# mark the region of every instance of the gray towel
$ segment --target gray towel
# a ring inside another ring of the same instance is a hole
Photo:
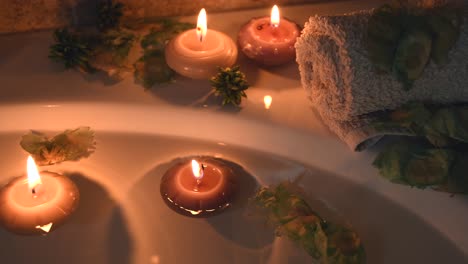
[[[368,58],[364,41],[371,10],[354,13],[337,16],[315,16],[310,18],[296,44],[297,60],[301,74],[301,81],[313,105],[321,115],[324,122],[353,150],[361,150],[378,140],[381,135],[376,133],[368,123],[375,117],[374,113],[383,110],[394,109],[410,101],[418,101],[440,103],[468,102],[468,28],[466,16],[459,39],[449,54],[449,62],[441,68],[432,62],[425,68],[422,76],[415,82],[409,91],[404,90],[401,83],[391,74],[376,74],[373,65]],[[383,134],[405,134],[405,131],[389,131]]]

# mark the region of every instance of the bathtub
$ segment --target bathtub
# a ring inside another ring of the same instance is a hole
[[[233,208],[218,216],[207,219],[192,219],[176,215],[164,205],[159,194],[159,183],[161,176],[175,158],[193,155],[212,155],[238,163],[253,177],[255,186],[274,184],[284,180],[297,181],[309,196],[320,202],[329,213],[352,224],[362,237],[367,251],[368,263],[466,263],[468,259],[468,201],[465,197],[393,184],[380,177],[372,164],[376,149],[355,154],[327,130],[311,107],[300,84],[296,65],[261,70],[241,56],[239,63],[252,85],[240,109],[220,107],[211,95],[208,83],[178,77],[175,83],[146,91],[129,79],[116,84],[107,82],[100,76],[85,76],[73,71],[64,71],[46,58],[52,32],[0,36],[0,154],[1,182],[24,173],[27,154],[19,147],[20,136],[31,129],[53,133],[83,125],[89,126],[96,132],[97,148],[93,155],[78,162],[67,162],[47,169],[67,174],[77,183],[82,193],[81,207],[68,223],[45,237],[22,237],[0,230],[0,263],[232,263],[311,263],[311,258],[285,238],[274,237],[271,229],[245,216],[244,208]],[[338,4],[317,4],[284,8],[284,15],[302,24],[313,13],[341,13],[375,5],[373,1],[346,1]],[[235,37],[236,31],[246,18],[264,14],[267,10],[250,10],[209,15],[214,28]],[[263,100],[266,95],[273,97],[270,109],[265,107]]]

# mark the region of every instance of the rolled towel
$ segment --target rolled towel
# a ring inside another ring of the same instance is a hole
[[[337,16],[314,16],[306,23],[301,36],[296,43],[297,60],[301,74],[302,85],[306,90],[312,103],[329,127],[354,150],[363,149],[361,143],[376,136],[375,132],[368,125],[374,113],[383,110],[396,108],[410,101],[418,101],[438,103],[452,103],[468,101],[468,28],[466,16],[457,42],[448,54],[449,62],[443,66],[438,66],[431,61],[425,68],[421,77],[414,82],[410,90],[405,90],[402,83],[392,74],[378,74],[368,56],[365,42],[368,24],[372,10]]]

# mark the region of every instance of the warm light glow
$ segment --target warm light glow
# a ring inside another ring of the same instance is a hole
[[[264,95],[264,101],[265,109],[269,109],[271,105],[272,101],[272,97],[270,95],[266,95],[265,97]]]
[[[36,229],[40,229],[45,232],[47,233],[50,232],[51,229],[53,225],[53,223],[51,223],[41,226],[37,225],[39,226],[36,226]]]
[[[279,10],[277,6],[278,5],[274,5],[271,12],[271,25],[275,27],[278,27],[280,22],[280,17]]]
[[[197,38],[202,42],[206,35],[207,31],[207,17],[206,12],[204,8],[202,8],[198,16],[196,34],[197,32]]]
[[[203,177],[203,169],[200,165],[196,160],[192,160],[192,169],[194,177],[198,180],[201,180]]]
[[[32,190],[42,183],[38,170],[33,158],[30,156],[28,156],[27,163],[27,176],[29,189]]]

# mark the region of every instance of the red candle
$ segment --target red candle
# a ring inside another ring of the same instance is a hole
[[[253,18],[240,29],[238,36],[238,44],[243,53],[248,57],[263,65],[270,66],[278,65],[293,61],[295,58],[295,50],[294,45],[298,36],[300,35],[300,29],[297,24],[284,18],[280,19],[279,11],[276,5],[272,9],[271,17],[267,17]]]
[[[218,213],[231,206],[232,201],[235,196],[237,185],[237,180],[232,169],[220,160],[211,158],[200,158],[199,161],[192,160],[179,163],[169,169],[162,178],[160,188],[161,195],[168,206],[175,211],[183,215],[194,217],[207,217]]]

